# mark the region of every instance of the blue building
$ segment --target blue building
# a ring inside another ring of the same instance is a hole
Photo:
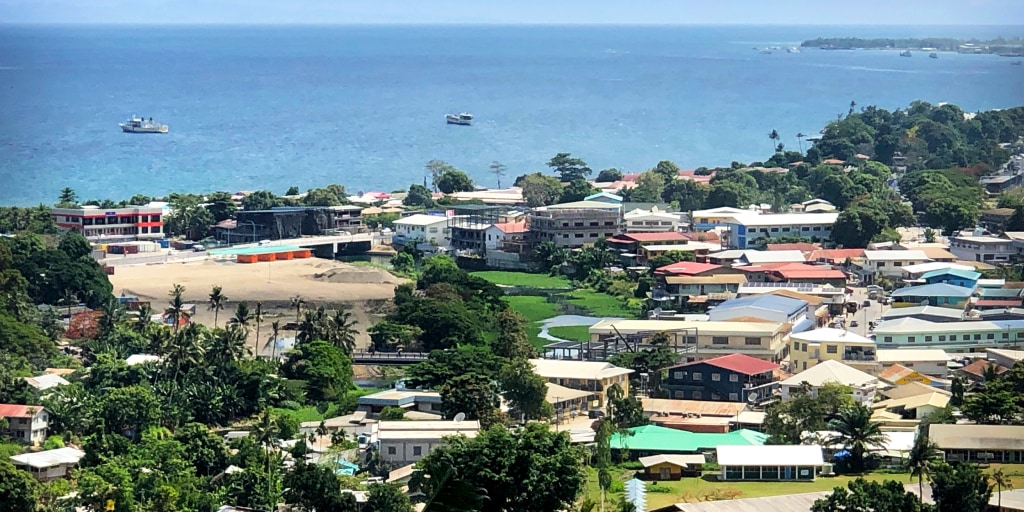
[[[908,287],[896,290],[891,295],[895,303],[936,306],[960,309],[964,309],[967,302],[974,293],[974,288],[963,287],[950,284],[939,283]]]
[[[661,385],[675,399],[762,403],[772,398],[774,392],[778,387],[778,382],[774,379],[773,371],[780,368],[778,364],[737,353],[710,359],[684,364],[669,368],[667,378]]]
[[[975,271],[952,269],[948,268],[927,272],[920,277],[927,284],[948,284],[960,287],[969,288],[973,289],[977,287],[978,281],[983,274]]]

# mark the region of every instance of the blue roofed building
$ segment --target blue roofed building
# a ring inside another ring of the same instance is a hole
[[[897,308],[900,304],[927,305],[959,309],[963,310],[974,292],[974,288],[965,287],[942,283],[902,288],[894,291],[891,296]]]
[[[927,272],[920,277],[927,284],[950,284],[956,286],[974,289],[978,286],[978,281],[983,274],[975,271],[948,268]]]
[[[728,321],[743,317],[752,317],[780,323],[787,323],[793,325],[792,332],[800,332],[814,327],[814,322],[809,313],[809,302],[781,295],[765,294],[732,299],[725,301],[708,311],[710,321]]]
[[[603,202],[611,204],[620,204],[623,202],[623,198],[624,197],[607,192],[602,191],[588,196],[583,199],[586,201],[592,201]]]

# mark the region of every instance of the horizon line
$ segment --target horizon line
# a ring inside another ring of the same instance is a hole
[[[335,22],[303,21],[287,22],[232,22],[210,21],[12,21],[0,22],[0,27],[9,26],[211,26],[238,27],[306,27],[385,26],[492,26],[601,27],[733,27],[737,26],[754,27],[932,27],[985,27],[1018,28],[1024,31],[1024,24],[972,23],[935,23],[931,24],[911,23],[812,23],[790,22],[784,23],[760,22],[756,23],[734,22],[627,22],[550,22],[540,21],[518,22],[480,21],[433,21],[429,22],[409,21],[357,21]]]

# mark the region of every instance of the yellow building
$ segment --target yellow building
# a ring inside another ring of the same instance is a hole
[[[698,359],[702,359],[738,353],[777,363],[784,359],[788,350],[787,336],[791,327],[789,323],[771,322],[751,317],[741,317],[728,321],[639,320],[604,320],[590,327],[589,332],[593,343],[624,337],[628,339],[640,339],[645,342],[650,336],[662,332],[669,336],[671,344],[695,346],[696,350],[686,355]]]
[[[827,360],[834,360],[867,373],[876,374],[879,368],[876,346],[874,341],[849,331],[832,328],[822,328],[789,335],[791,371],[796,372],[803,371]]]
[[[571,389],[592,392],[597,399],[593,408],[604,407],[608,388],[616,384],[622,389],[623,395],[629,395],[629,376],[634,370],[617,367],[611,363],[601,362],[562,360],[554,359],[530,359],[536,374],[548,382]]]

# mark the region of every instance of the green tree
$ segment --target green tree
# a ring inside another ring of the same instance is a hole
[[[605,169],[599,172],[595,181],[599,183],[611,183],[619,181],[623,179],[623,173],[619,170],[615,168],[608,168],[610,169]]]
[[[1007,476],[1001,467],[992,472],[988,477],[991,482],[997,487],[997,508],[998,512],[1002,512],[1001,499],[1002,489],[1013,489],[1012,480],[1008,475]]]
[[[293,505],[306,512],[318,511],[343,512],[355,512],[359,510],[355,497],[352,493],[342,493],[340,483],[338,479],[329,467],[313,464],[300,463],[294,466],[289,472],[285,474],[282,483],[284,490],[283,497],[285,502]]]
[[[508,359],[520,358],[527,359],[537,357],[536,349],[529,343],[526,330],[528,321],[524,316],[511,308],[498,313],[496,318],[498,325],[498,336],[492,345],[492,349],[496,355]]]
[[[343,395],[353,387],[352,379],[353,375],[351,361],[340,349],[326,341],[317,340],[308,342],[299,343],[294,351],[290,354],[283,368],[284,374],[289,377],[305,381],[308,396],[311,400],[329,402],[334,400]]]
[[[550,205],[555,203],[560,199],[563,190],[563,186],[557,178],[537,173],[520,176],[515,185],[521,187],[524,200],[529,207],[537,207]]]
[[[763,431],[769,434],[769,444],[801,444],[801,432],[826,430],[833,419],[837,418],[842,411],[853,407],[854,401],[849,387],[835,383],[827,383],[817,389],[817,395],[813,394],[809,385],[794,391],[789,400],[773,403],[767,408]]]
[[[40,485],[28,472],[17,469],[5,457],[0,463],[0,512],[21,512],[35,510],[37,496],[40,490]]]
[[[931,476],[932,497],[935,502],[937,512],[982,512],[986,510],[993,490],[988,483],[988,477],[972,464],[959,464],[951,465],[944,463],[937,463],[932,467]]]
[[[630,396],[625,396],[621,387],[617,384],[614,384],[608,388],[606,394],[607,404],[606,408],[608,412],[607,418],[619,430],[646,425],[650,422],[644,414],[642,402],[639,398]]]
[[[569,182],[562,190],[559,202],[562,203],[580,201],[597,192],[597,191],[589,182],[581,178]]]
[[[460,346],[452,350],[438,351],[431,352],[427,359],[408,368],[406,372],[406,378],[410,386],[437,389],[458,376],[472,374],[483,376],[491,380],[497,380],[503,360],[484,347],[472,346]]]
[[[835,431],[835,435],[829,440],[829,444],[836,444],[841,445],[850,452],[850,467],[852,472],[859,473],[865,470],[865,454],[873,448],[882,449],[887,438],[881,430],[881,424],[871,420],[872,410],[861,404],[857,404],[843,410],[830,423],[830,427]]]
[[[923,505],[923,481],[926,474],[928,474],[933,463],[935,463],[937,458],[941,459],[942,453],[930,439],[924,429],[920,429],[916,437],[912,446],[903,462],[905,470],[908,470],[912,478],[917,477],[919,485],[919,491],[918,495]]]
[[[441,402],[441,411],[445,418],[450,419],[459,413],[465,413],[467,419],[480,421],[483,428],[487,428],[500,422],[500,399],[496,383],[484,375],[467,374],[458,376],[447,382],[440,388]]]
[[[635,202],[660,202],[665,189],[666,179],[662,174],[655,170],[651,170],[640,174],[637,180],[637,185],[627,191],[629,200]]]
[[[261,210],[265,210],[280,206],[286,206],[286,201],[267,190],[261,190],[249,194],[244,197],[241,202],[242,208],[247,211]]]
[[[847,489],[840,487],[835,487],[829,496],[816,500],[812,506],[811,512],[916,512],[928,510],[927,506],[922,507],[917,496],[905,490],[902,484],[893,480],[887,480],[883,482],[874,482],[858,478],[847,483]]]
[[[96,413],[98,418],[102,418],[108,433],[125,434],[136,436],[149,427],[156,425],[160,417],[160,405],[158,400],[148,388],[136,385],[122,388],[117,388],[107,391],[98,401]]]
[[[414,207],[433,208],[435,204],[430,190],[423,185],[415,184],[411,184],[405,199],[403,201],[403,205]]]
[[[199,423],[189,423],[184,425],[175,432],[174,439],[182,444],[184,459],[195,468],[197,474],[204,476],[214,476],[227,466],[227,456],[224,441],[205,426]]]
[[[592,173],[592,169],[588,167],[582,159],[572,157],[570,153],[559,153],[550,159],[547,165],[558,175],[561,182],[571,182],[579,180],[584,180]]]
[[[61,190],[56,207],[68,208],[77,206],[78,200],[77,194],[70,187],[66,187]]]
[[[213,311],[215,316],[215,328],[218,324],[219,311],[223,310],[228,300],[228,297],[222,293],[222,287],[218,285],[214,285],[211,290],[208,300],[208,309]]]
[[[446,445],[435,450],[420,462],[421,471],[415,474],[410,484],[411,489],[432,496],[448,481],[460,482],[467,487],[482,489],[488,498],[469,509],[481,512],[544,512],[569,509],[583,490],[582,452],[571,444],[567,433],[551,431],[546,424],[530,423],[513,432],[499,425],[482,431],[473,440],[462,437],[452,437]]]
[[[235,326],[243,330],[243,332],[248,333],[249,326],[252,319],[252,315],[247,301],[240,301],[236,306],[235,312],[228,322],[229,325]]]
[[[943,235],[950,236],[963,229],[974,227],[979,217],[980,213],[976,202],[953,197],[939,197],[929,203],[925,209],[926,219],[930,225],[941,228]]]
[[[507,362],[502,368],[499,378],[504,397],[508,401],[510,409],[514,413],[514,417],[521,417],[526,420],[535,420],[552,414],[553,410],[551,404],[546,401],[547,386],[543,378],[536,374],[531,363],[525,359],[514,359]]]
[[[883,212],[862,206],[855,207],[842,211],[838,216],[832,230],[832,239],[838,244],[847,248],[864,248],[888,226],[888,220]]]
[[[407,495],[397,485],[391,484],[374,484],[368,487],[369,492],[367,500],[362,509],[362,512],[412,512],[413,508]]]
[[[430,173],[431,178],[431,182],[435,191],[438,191],[439,186],[439,182],[442,176],[449,171],[457,169],[443,160],[429,160],[425,165],[425,169]]]
[[[382,410],[378,418],[382,421],[400,421],[405,419],[405,410],[400,407],[390,406],[385,406]]]
[[[212,216],[214,222],[219,222],[231,218],[236,210],[231,194],[226,192],[214,192],[205,197],[206,208]]]
[[[290,186],[284,195],[287,196],[295,196],[300,194],[299,188],[296,186]]]
[[[471,191],[475,188],[473,181],[467,174],[462,171],[453,168],[447,170],[441,174],[436,182],[436,186],[442,193],[449,194],[456,192]]]
[[[490,172],[496,176],[497,182],[497,188],[500,189],[501,187],[501,178],[506,175],[507,171],[507,166],[497,161],[492,161],[489,167]]]
[[[367,332],[370,337],[372,345],[374,350],[389,352],[395,351],[399,349],[408,350],[413,346],[417,338],[423,331],[416,327],[387,320],[383,320],[370,328]]]
[[[663,177],[665,184],[670,183],[678,178],[678,174],[680,169],[673,161],[663,160],[658,162],[653,171]]]

